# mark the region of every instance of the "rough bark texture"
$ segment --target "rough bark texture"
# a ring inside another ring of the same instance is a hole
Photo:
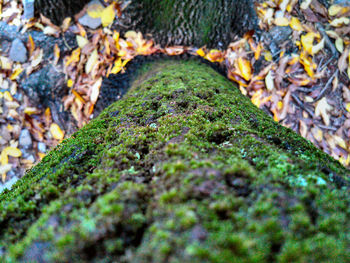
[[[45,16],[51,19],[52,22],[58,25],[59,25],[63,22],[64,18],[75,15],[77,13],[82,10],[85,5],[86,4],[92,0],[35,0],[35,10],[37,14],[41,13]]]
[[[144,34],[151,34],[157,43],[164,45],[177,45],[175,44],[201,46],[206,45],[214,47],[224,47],[230,43],[236,35],[241,35],[251,29],[257,29],[257,17],[254,10],[253,0],[165,0],[161,1],[157,0],[132,0],[128,7],[124,10],[123,15],[117,21],[119,31],[124,31],[132,29],[140,31]],[[85,0],[76,1],[68,0],[36,0],[36,10],[48,17],[56,24],[60,24],[66,16],[71,16],[81,10],[85,3],[90,2]]]
[[[137,29],[144,33],[150,33],[157,41],[163,45],[191,45],[200,46],[207,45],[213,47],[224,47],[233,41],[234,36],[241,35],[251,29],[257,29],[257,18],[252,0],[226,0],[222,1],[204,0],[166,0],[162,1],[154,0],[144,0],[142,1],[132,1],[125,13],[125,16],[130,15],[130,23],[133,29]],[[128,26],[128,22],[123,23]]]
[[[209,67],[192,61],[166,61],[144,66],[125,97],[108,108],[96,119],[62,143],[49,154],[9,191],[4,192],[0,197],[0,239],[2,262],[203,262],[349,262],[350,215],[349,172],[333,159],[290,130],[279,125],[257,108],[227,80]]]

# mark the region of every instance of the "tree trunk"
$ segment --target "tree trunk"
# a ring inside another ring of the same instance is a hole
[[[4,192],[0,199],[0,233],[2,261],[9,262],[252,262],[347,262],[349,255],[350,200],[349,195],[349,172],[337,162],[291,130],[281,126],[256,107],[225,78],[207,66],[193,61],[173,61],[169,60],[146,65],[141,68],[126,96],[109,107],[98,117],[52,151],[9,191]]]
[[[151,34],[157,43],[164,45],[189,45],[200,46],[207,45],[213,47],[224,47],[231,43],[235,35],[241,35],[251,29],[257,29],[257,17],[254,9],[253,0],[227,0],[223,1],[205,0],[166,0],[162,1],[156,0],[132,0],[123,13],[122,17],[117,19],[118,31],[135,30],[141,31],[144,35]],[[89,0],[36,0],[35,6],[37,12],[40,12],[57,24],[61,24],[65,17],[71,16],[80,11]]]

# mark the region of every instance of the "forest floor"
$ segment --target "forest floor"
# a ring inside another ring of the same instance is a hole
[[[242,38],[237,37],[225,50],[180,46],[162,47],[153,39],[138,32],[130,31],[120,36],[118,21],[123,15],[123,4],[112,1],[93,1],[73,19],[67,18],[60,27],[55,26],[46,17],[24,19],[23,11],[27,12],[19,1],[0,1],[0,23],[4,23],[26,38],[1,39],[0,33],[0,174],[2,178],[0,189],[11,186],[29,168],[44,157],[47,151],[91,119],[108,103],[121,97],[124,90],[104,90],[106,78],[115,74],[122,75],[135,57],[152,55],[160,53],[173,56],[186,53],[204,58],[225,68],[229,79],[236,83],[243,94],[249,96],[254,104],[269,114],[276,121],[294,130],[349,168],[350,162],[350,31],[350,1],[336,1],[329,6],[322,1],[300,1],[292,0],[272,1],[258,1],[256,7],[260,22],[260,32],[247,32]],[[53,46],[38,44],[44,36],[49,36]],[[52,87],[49,82],[44,92],[40,86],[47,79],[56,84]]]

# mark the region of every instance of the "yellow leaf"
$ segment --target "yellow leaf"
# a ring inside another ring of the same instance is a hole
[[[103,27],[106,27],[113,23],[114,19],[115,19],[115,15],[114,4],[112,4],[110,5],[104,9],[101,15],[101,20]]]
[[[28,115],[37,114],[41,112],[37,109],[38,108],[33,107],[27,107],[24,109],[24,113]]]
[[[83,48],[86,44],[90,43],[89,42],[86,38],[79,35],[76,36],[77,43],[80,48]]]
[[[204,57],[205,55],[205,53],[203,49],[201,48],[196,51],[196,52],[199,56]]]
[[[90,4],[87,9],[87,13],[90,17],[94,18],[98,18],[102,16],[104,9],[102,5],[100,4]]]
[[[337,49],[340,53],[343,53],[344,49],[344,47],[343,40],[341,38],[337,38],[335,42],[335,45]]]
[[[44,153],[38,152],[38,155],[40,159],[41,160],[47,155]]]
[[[280,26],[288,26],[289,24],[289,20],[287,18],[283,17],[277,17],[279,18],[275,18],[274,23],[275,25]]]
[[[346,109],[349,113],[350,111],[350,103],[347,103],[346,105]]]
[[[283,107],[283,102],[282,101],[278,101],[277,106],[278,110],[281,110]]]
[[[297,31],[302,31],[304,30],[302,25],[298,18],[294,17],[292,17],[292,18],[289,25],[290,25],[291,28]]]
[[[5,100],[9,101],[13,101],[13,97],[11,95],[9,91],[5,91],[4,94],[4,96]]]
[[[72,92],[74,96],[79,100],[77,101],[81,101],[79,102],[83,104],[86,103],[83,97],[77,92],[73,89]]]
[[[85,71],[88,75],[91,72],[94,66],[97,62],[98,58],[98,54],[97,49],[94,49],[94,50],[90,56],[85,66]]]
[[[117,61],[115,61],[114,65],[110,73],[112,74],[116,74],[122,70],[122,61],[120,57]]]
[[[12,74],[10,77],[10,80],[14,80],[22,73],[24,69],[22,68],[17,68]]]
[[[313,35],[315,34],[310,32],[306,34],[301,36],[301,43],[305,51],[309,53],[310,54],[312,54],[312,49],[315,35]]]
[[[247,60],[241,57],[239,57],[238,60],[238,66],[242,76],[245,80],[249,81],[251,79],[252,73],[251,65],[250,61]]]
[[[35,49],[35,44],[33,39],[31,35],[29,35],[28,37],[29,47],[30,45],[29,52],[29,56],[31,56],[31,55]]]
[[[0,158],[1,166],[7,165],[8,163],[8,156],[4,150],[1,152]]]
[[[72,79],[68,79],[67,83],[67,87],[71,88],[72,86],[73,88],[74,83]]]
[[[80,60],[80,56],[81,50],[82,49],[78,48],[73,51],[71,56],[67,59],[66,64],[65,62],[66,67],[73,62],[78,62]]]
[[[335,142],[337,142],[335,143],[341,147],[346,150],[347,149],[346,142],[339,136],[335,135],[333,137]]]
[[[119,50],[120,48],[119,41],[120,33],[116,31],[114,31],[113,35],[113,39],[115,42],[116,49]]]
[[[334,27],[339,27],[343,25],[348,25],[350,23],[350,19],[346,17],[340,17],[342,18],[337,18],[330,22],[330,25]]]
[[[269,62],[271,62],[273,58],[272,59],[272,55],[271,52],[267,51],[266,51],[264,55],[265,60]]]
[[[3,150],[8,156],[15,157],[20,157],[22,154],[21,150],[17,149],[19,148],[11,147],[7,147]]]
[[[343,7],[339,5],[334,5],[330,6],[328,10],[328,14],[331,16],[335,16],[336,15],[341,11]]]
[[[50,132],[54,139],[58,140],[62,140],[64,137],[64,133],[61,129],[56,123],[52,123],[50,127]]]
[[[312,54],[316,54],[321,50],[324,48],[325,39],[323,38],[319,43],[313,46],[312,47]]]

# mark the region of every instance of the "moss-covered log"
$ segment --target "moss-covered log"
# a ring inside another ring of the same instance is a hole
[[[257,29],[257,17],[254,9],[253,0],[227,0],[223,1],[211,0],[131,0],[133,1],[123,1],[128,4],[121,17],[117,19],[117,23],[122,26],[118,27],[118,31],[135,30],[141,31],[144,34],[151,34],[157,43],[164,45],[176,45],[174,44],[202,46],[205,45],[216,47],[224,47],[232,41],[234,36],[241,35],[251,29]],[[55,24],[60,24],[66,16],[71,16],[80,11],[89,0],[36,0],[36,10],[52,20]]]
[[[340,164],[289,129],[282,127],[257,108],[226,79],[206,65],[191,61],[164,61],[144,66],[126,96],[106,109],[101,115],[62,143],[49,154],[9,191],[3,193],[0,198],[0,238],[2,262],[221,262],[349,262],[350,222],[349,173]]]

